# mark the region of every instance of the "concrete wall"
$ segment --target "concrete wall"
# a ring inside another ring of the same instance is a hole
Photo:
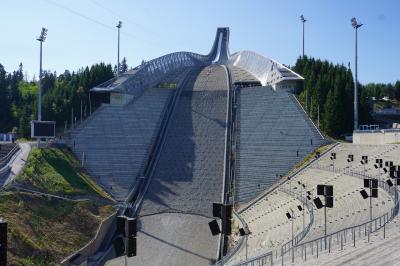
[[[99,248],[109,229],[112,224],[115,220],[115,215],[116,217],[117,212],[115,212],[104,220],[103,220],[98,229],[95,236],[89,243],[79,250],[69,256],[61,262],[61,266],[78,265],[86,265],[86,260],[87,262],[88,257],[92,256]]]
[[[380,144],[399,143],[400,141],[400,131],[398,132],[389,132],[382,131],[378,132],[364,132],[366,133],[357,132],[353,133],[353,144]]]

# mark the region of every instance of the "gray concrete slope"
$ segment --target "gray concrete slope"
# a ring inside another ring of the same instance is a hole
[[[124,200],[131,186],[135,183],[143,168],[147,158],[151,144],[157,132],[164,108],[174,90],[168,89],[152,88],[144,91],[142,95],[131,103],[126,106],[107,106],[103,108],[83,127],[73,132],[72,139],[75,144],[74,151],[81,161],[85,152],[85,166],[96,180],[99,183],[118,200]]]
[[[178,100],[154,174],[140,212],[142,229],[146,230],[148,224],[158,224],[153,234],[160,236],[156,238],[152,237],[148,245],[149,249],[138,255],[137,261],[146,262],[150,265],[208,265],[217,257],[218,237],[212,237],[207,224],[212,219],[212,202],[220,202],[222,198],[225,148],[227,89],[227,77],[224,68],[219,66],[209,66],[191,78]],[[166,225],[162,222],[164,217],[169,217]],[[165,214],[178,211],[180,215]],[[166,233],[173,230],[177,230],[176,234]],[[164,246],[168,248],[160,248]]]
[[[323,143],[323,139],[316,129],[304,114],[289,92],[285,91],[274,91],[267,87],[240,88],[238,95],[238,144],[236,180],[236,200],[239,202],[245,202],[255,197],[259,193],[273,184],[279,177],[279,175],[284,175],[300,161],[310,152]]]

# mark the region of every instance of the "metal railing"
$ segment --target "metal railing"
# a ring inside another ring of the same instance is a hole
[[[292,264],[294,261],[294,254],[301,254],[301,258],[306,261],[307,259],[307,247],[312,256],[315,253],[318,259],[319,253],[326,251],[330,253],[333,245],[335,244],[343,250],[343,246],[347,243],[348,236],[350,235],[354,246],[356,245],[357,233],[358,231],[358,239],[364,239],[366,237],[370,238],[370,234],[375,232],[384,227],[384,236],[385,234],[385,225],[393,219],[399,212],[399,200],[397,188],[392,189],[382,180],[378,180],[379,187],[386,191],[391,197],[395,199],[395,205],[390,211],[371,220],[357,225],[348,227],[319,238],[298,244],[291,249],[292,255]],[[376,176],[366,175],[363,173],[349,169],[337,169],[336,171],[339,172],[342,170],[343,173],[362,179],[366,177],[371,178]],[[282,266],[283,265],[286,252],[282,248],[281,253]]]
[[[8,153],[6,156],[0,159],[0,169],[4,167],[14,155],[19,149],[20,149],[19,144],[16,144]]]
[[[354,246],[356,243],[357,238],[356,236],[358,231],[358,239],[370,237],[370,234],[375,232],[384,227],[384,236],[385,234],[385,225],[389,222],[398,214],[399,210],[400,197],[398,196],[399,192],[395,188],[391,189],[381,178],[378,181],[379,186],[387,192],[394,199],[395,205],[390,211],[371,220],[358,225],[348,227],[332,233],[304,243],[300,243],[308,233],[311,227],[311,223],[309,224],[309,228],[301,232],[295,237],[293,241],[296,245],[291,245],[292,240],[290,240],[281,246],[281,253],[279,257],[277,252],[275,252],[275,263],[279,258],[283,266],[286,254],[291,255],[288,259],[294,259],[294,254],[301,255],[302,259],[307,260],[307,252],[311,252],[311,255],[317,254],[317,258],[323,250],[331,251],[333,241],[336,237],[336,244],[341,246],[341,250],[351,234]],[[252,265],[274,265],[274,254],[273,250],[257,256],[235,264],[233,266]],[[362,171],[357,171],[350,168],[334,168],[330,166],[321,166],[315,163],[312,167],[316,168],[349,175],[362,179],[366,178],[376,178],[376,175],[370,175],[366,174]],[[296,194],[282,187],[279,189],[285,192],[290,192],[287,194]],[[329,154],[327,153],[337,146],[335,145],[323,154]],[[293,174],[292,177],[305,169],[303,167],[302,169]],[[314,162],[308,164],[307,166],[309,166],[317,160],[312,161]],[[285,184],[283,183],[278,187],[274,189],[274,190]],[[311,203],[310,209],[313,208]],[[300,198],[296,195],[295,195],[298,199]],[[314,218],[312,214],[312,219]]]
[[[294,245],[296,245],[302,241],[306,235],[307,235],[311,228],[314,222],[314,210],[312,204],[308,199],[301,196],[296,195],[294,192],[285,188],[281,188],[280,190],[297,199],[304,204],[307,208],[309,212],[310,218],[310,220],[307,226],[299,233],[292,239],[294,240],[291,239],[281,246],[281,249],[284,254],[290,250],[292,246],[292,241]]]
[[[392,220],[397,214],[399,210],[399,201],[397,201],[394,207],[388,212],[367,222],[354,226],[349,227],[316,239],[299,244],[293,247],[292,253],[299,255],[300,254],[302,259],[306,261],[308,256],[311,251],[311,257],[315,254],[318,259],[320,252],[328,252],[330,253],[335,244],[340,247],[341,250],[343,250],[343,246],[350,240],[355,247],[357,240],[368,238],[369,241],[370,235],[375,232],[384,227],[384,237],[385,235],[385,228],[386,224]],[[281,254],[282,266],[284,262],[285,253],[281,251]],[[292,256],[292,258],[299,256]]]
[[[245,241],[248,236],[246,235],[241,237],[240,237],[236,245],[220,260],[213,265],[216,266],[221,266],[225,264],[223,263],[229,262],[230,259],[238,252],[243,248]],[[238,220],[242,225],[243,228],[248,226],[247,225],[246,223],[243,219],[239,214],[234,211],[233,214]]]

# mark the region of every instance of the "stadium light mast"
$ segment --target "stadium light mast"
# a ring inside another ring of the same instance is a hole
[[[355,29],[355,76],[354,95],[354,130],[357,130],[359,125],[358,102],[358,83],[357,74],[358,54],[358,28],[359,28],[363,25],[362,23],[358,23],[355,17],[354,16],[351,20],[352,27]]]
[[[302,14],[300,17],[300,19],[302,23],[302,37],[303,35],[302,42],[302,58],[304,58],[304,43],[305,37],[304,39],[305,33],[305,22],[307,21]]]
[[[42,106],[42,65],[42,45],[46,38],[48,30],[46,28],[42,27],[41,33],[39,37],[37,37],[37,39],[40,43],[40,67],[39,71],[38,94],[38,121],[41,121],[42,119],[41,104]]]
[[[117,77],[119,77],[120,69],[119,56],[120,58],[120,30],[122,26],[122,22],[120,21],[119,21],[117,26],[116,26],[118,29],[118,48],[117,63]]]
[[[300,19],[302,23],[302,59],[304,59],[304,51],[305,35],[305,22],[307,21],[302,14],[300,17]],[[308,91],[306,88],[306,110],[308,113]]]

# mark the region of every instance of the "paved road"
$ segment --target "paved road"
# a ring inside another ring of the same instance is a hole
[[[137,236],[138,256],[134,257],[128,259],[128,265],[172,265],[176,266],[199,265],[211,265],[213,261],[209,258],[215,258],[218,246],[218,236],[211,236],[208,226],[209,219],[201,216],[175,213],[163,213],[140,218],[140,228]],[[120,257],[105,263],[109,266],[115,266],[124,265],[124,257]]]

